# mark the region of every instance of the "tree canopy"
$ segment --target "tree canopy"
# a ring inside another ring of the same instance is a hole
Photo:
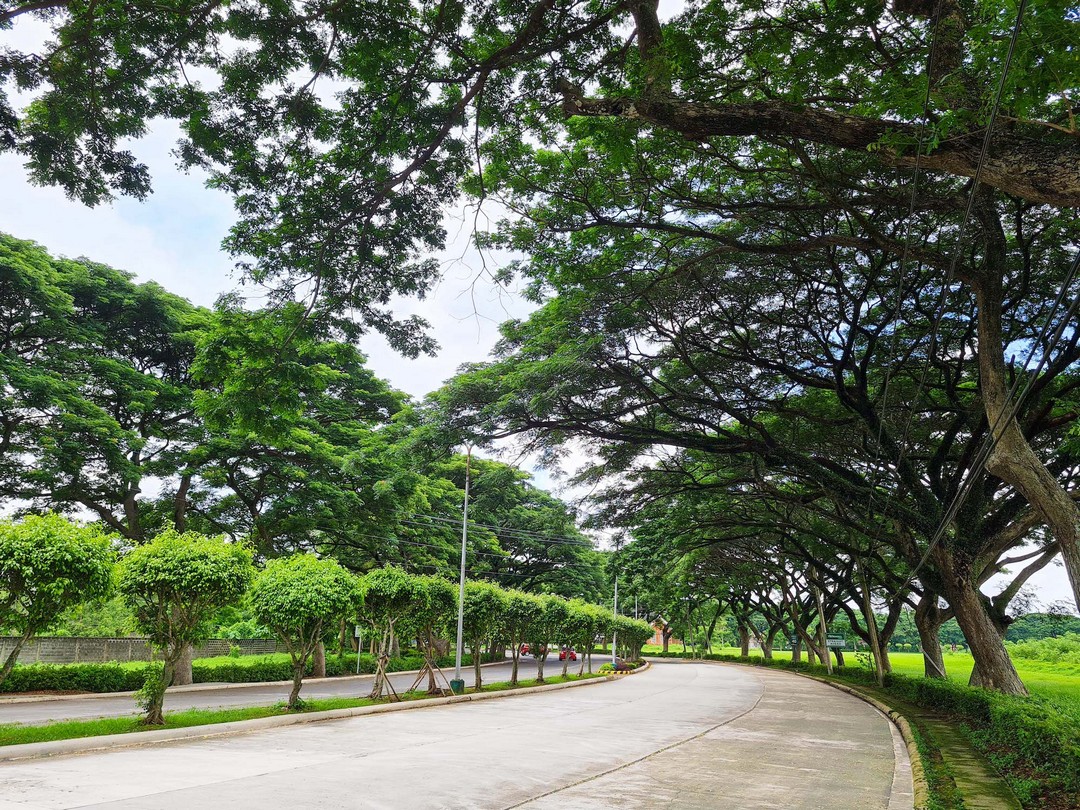
[[[251,550],[227,539],[168,529],[145,544],[132,549],[120,562],[117,578],[117,588],[134,613],[136,626],[165,655],[160,681],[148,680],[146,724],[163,724],[162,706],[165,688],[171,684],[175,666],[186,647],[206,638],[210,628],[209,621],[220,608],[238,602],[247,590],[254,573]]]
[[[95,527],[74,524],[58,515],[31,516],[15,521],[0,521],[0,629],[19,637],[0,669],[0,684],[9,676],[25,641],[56,623],[67,609],[81,602],[105,596],[112,586],[112,570],[115,554],[110,538]]]
[[[0,97],[0,147],[25,156],[30,177],[93,205],[119,193],[143,198],[151,189],[149,171],[127,148],[158,116],[178,120],[185,133],[177,151],[184,163],[209,170],[212,184],[235,196],[238,219],[227,242],[255,278],[279,280],[284,295],[313,278],[332,307],[354,307],[368,326],[384,331],[406,352],[430,346],[417,320],[396,321],[386,304],[392,293],[421,294],[438,275],[427,252],[445,241],[440,212],[469,181],[480,194],[492,189],[472,175],[477,160],[514,160],[533,143],[553,144],[583,134],[617,151],[638,135],[673,145],[689,144],[729,168],[791,182],[791,155],[835,155],[849,177],[868,179],[915,167],[950,182],[978,176],[983,185],[1029,203],[1071,208],[1080,204],[1080,163],[1073,109],[1079,78],[1065,0],[1057,0],[1020,20],[1025,35],[1011,39],[1018,12],[1011,3],[905,2],[893,5],[790,3],[768,15],[755,3],[690,2],[661,18],[656,0],[422,2],[251,4],[77,4],[12,1],[0,11],[0,23],[17,35],[22,18],[36,18],[50,28],[49,39],[33,48],[17,43],[0,58],[0,76],[29,102],[17,110],[13,94]],[[983,140],[988,125],[995,127],[989,149]]]
[[[321,559],[309,554],[296,554],[288,557],[270,560],[256,578],[248,594],[248,599],[256,619],[271,629],[285,645],[292,659],[294,674],[288,706],[294,710],[302,705],[299,696],[307,660],[322,639],[324,628],[343,618],[353,618],[362,601],[362,588],[357,578],[331,559]]]

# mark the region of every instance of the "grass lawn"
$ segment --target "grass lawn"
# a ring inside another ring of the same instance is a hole
[[[124,734],[207,725],[291,714],[282,702],[273,706],[212,710],[192,710],[166,714],[164,726],[144,726],[139,720],[128,717],[77,721],[65,721],[36,726],[12,725],[0,725],[0,746],[81,738],[94,736]],[[387,699],[374,700],[367,698],[328,698],[305,702],[304,713],[359,707],[388,703]],[[506,682],[495,682],[483,685],[480,691],[485,693],[524,688],[539,685],[533,680],[520,680],[516,687]],[[564,678],[560,675],[546,677],[543,685],[601,677],[597,674],[569,675]],[[404,701],[422,699],[430,696],[418,690],[401,696]],[[475,689],[467,689],[465,693],[475,693]]]

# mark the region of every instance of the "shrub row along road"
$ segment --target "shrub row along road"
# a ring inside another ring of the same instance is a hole
[[[901,810],[912,807],[910,766],[891,724],[872,707],[832,688],[791,674],[712,664],[664,662],[649,671],[612,682],[510,698],[282,728],[229,737],[180,742],[62,758],[0,765],[0,810],[38,810],[83,807],[135,810],[228,807],[232,810],[361,806],[365,808],[584,808],[677,806],[681,808],[847,808]]]
[[[36,700],[24,702],[11,698],[0,698],[0,723],[40,724],[55,721],[127,716],[137,716],[141,713],[130,694]],[[256,686],[236,684],[215,688],[201,684],[195,689],[188,687],[168,690],[165,705],[166,713],[194,709],[230,708],[273,705],[288,698],[291,682],[270,686]],[[306,680],[300,696],[306,699],[337,697],[366,697],[370,691],[373,675]],[[483,666],[483,683],[490,683],[510,680],[511,663]],[[390,679],[395,689],[401,691],[408,689],[416,678],[415,674],[390,674]],[[519,677],[523,679],[535,678],[535,664],[532,658],[525,657],[519,669]],[[561,662],[550,660],[544,670],[548,677],[561,674]],[[468,687],[473,685],[473,667],[462,667],[462,676]],[[594,655],[594,670],[606,660]],[[453,678],[453,667],[443,670],[447,678]],[[576,673],[579,664],[572,664],[570,671]],[[426,688],[426,677],[421,688]]]

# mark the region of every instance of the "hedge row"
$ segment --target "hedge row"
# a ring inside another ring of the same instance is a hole
[[[1038,696],[1015,697],[950,681],[894,675],[885,676],[885,691],[905,701],[953,717],[966,730],[973,744],[1006,776],[1026,807],[1037,807],[1053,801],[1080,808],[1080,722]],[[697,659],[732,662],[822,674],[828,672],[824,666],[786,660],[705,653]],[[861,667],[834,668],[834,678],[862,684],[874,684],[873,672]],[[690,654],[649,654],[650,657],[691,658]]]
[[[114,663],[83,663],[62,665],[44,664],[20,665],[15,667],[0,686],[0,692],[11,693],[46,691],[101,692],[133,691],[141,688],[145,679],[146,667],[127,667]]]
[[[47,691],[80,692],[116,692],[137,690],[143,685],[147,670],[154,665],[149,663],[141,667],[111,663],[68,665],[39,664],[16,666],[0,687],[0,691],[7,693]],[[192,663],[194,683],[245,683],[289,680],[292,676],[291,663],[285,655],[259,657],[202,659]],[[354,653],[343,656],[326,656],[327,676],[355,675],[358,656]],[[422,657],[412,655],[390,659],[387,671],[396,672],[420,669],[423,663]],[[369,674],[375,671],[375,657],[366,653],[360,655],[360,672]],[[436,660],[439,667],[454,666],[454,656],[446,656]],[[462,663],[472,665],[472,656],[464,655]],[[313,668],[310,658],[306,667],[309,676]],[[486,660],[498,660],[496,656],[486,655]]]

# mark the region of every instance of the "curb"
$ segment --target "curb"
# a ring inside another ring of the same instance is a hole
[[[910,722],[899,712],[873,697],[869,696],[850,686],[803,673],[795,672],[793,674],[828,685],[859,699],[871,705],[883,714],[898,728],[907,748],[911,765],[913,786],[913,801],[915,810],[925,810],[929,804],[929,789],[922,760]]]
[[[7,762],[142,746],[175,741],[205,739],[289,726],[362,716],[410,710],[499,698],[519,697],[539,692],[553,691],[615,680],[612,676],[601,676],[585,680],[484,693],[431,698],[347,709],[340,709],[279,717],[272,717],[176,729],[170,729],[7,746],[0,748],[0,762]]]
[[[609,677],[618,678],[638,674],[646,671],[651,668],[652,664],[648,661],[645,661],[644,665],[632,670],[621,672],[616,672],[608,673]]]
[[[0,695],[0,706],[42,702],[120,697],[134,697],[136,691],[123,691],[121,692],[82,692],[74,694],[58,695],[11,696],[7,697]],[[292,680],[255,682],[211,682],[167,687],[166,694],[174,694],[224,689],[250,688],[280,686],[291,686]],[[319,678],[304,678],[303,684],[311,684],[329,682],[341,682],[360,681],[374,678],[374,673],[363,673],[359,675],[330,676]],[[421,670],[388,672],[389,676],[418,674]],[[506,664],[512,659],[481,664],[481,668]]]

